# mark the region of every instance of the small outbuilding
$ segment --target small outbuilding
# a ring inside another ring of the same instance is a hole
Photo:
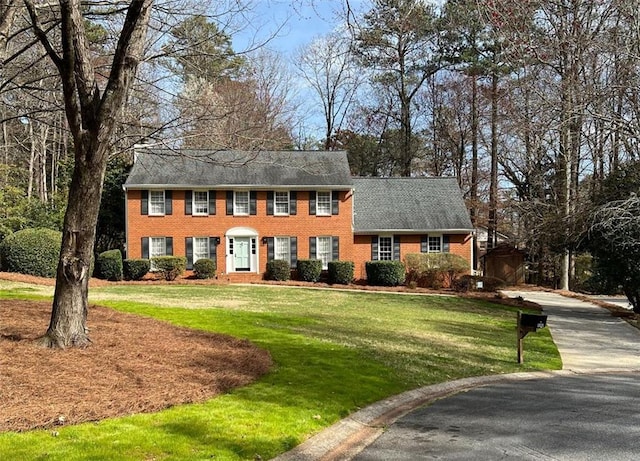
[[[525,252],[509,244],[501,244],[490,250],[482,257],[483,271],[485,276],[495,278],[502,280],[509,285],[517,285],[525,283]]]

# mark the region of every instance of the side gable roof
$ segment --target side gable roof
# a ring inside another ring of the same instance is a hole
[[[424,232],[447,231],[469,232],[473,230],[468,212],[459,187],[455,178],[429,178],[425,177],[405,178],[376,178],[353,178],[354,190],[354,232],[362,234],[388,232]]]
[[[256,189],[276,187],[351,189],[352,183],[346,152],[342,151],[259,151],[255,152],[210,150],[177,150],[144,148],[136,151],[134,164],[125,184],[125,188],[201,188],[250,187]]]

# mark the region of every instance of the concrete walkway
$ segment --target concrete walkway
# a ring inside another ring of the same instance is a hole
[[[522,373],[464,379],[418,389],[381,401],[353,414],[323,431],[292,450],[277,457],[276,461],[329,461],[350,460],[382,434],[386,428],[403,416],[435,400],[481,386],[493,384],[543,378],[561,374],[617,372],[640,371],[640,331],[621,319],[612,317],[607,310],[596,305],[546,292],[509,291],[504,294],[511,297],[519,296],[542,305],[544,315],[548,315],[548,326],[562,358],[563,370],[559,372]]]

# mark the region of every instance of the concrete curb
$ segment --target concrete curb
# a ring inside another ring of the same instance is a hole
[[[550,372],[528,372],[467,378],[424,387],[406,392],[383,400],[358,411],[327,428],[293,449],[275,458],[274,461],[349,461],[379,437],[385,428],[410,412],[436,400],[479,387],[492,384],[547,378],[559,375],[576,374],[570,371],[562,370]]]

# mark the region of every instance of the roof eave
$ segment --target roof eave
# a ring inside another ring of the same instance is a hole
[[[335,190],[349,190],[353,188],[353,184],[333,185],[296,185],[278,184],[266,185],[244,184],[226,184],[206,185],[184,184],[126,184],[122,185],[125,190],[130,189],[163,189],[180,190],[203,189],[233,189],[238,188],[256,190],[272,190],[276,188],[298,190],[324,190],[328,189]]]
[[[355,229],[353,234],[364,235],[370,235],[383,233],[406,234],[420,234],[437,233],[460,234],[465,234],[474,232],[472,228],[464,229],[466,228],[458,228],[456,229]]]

